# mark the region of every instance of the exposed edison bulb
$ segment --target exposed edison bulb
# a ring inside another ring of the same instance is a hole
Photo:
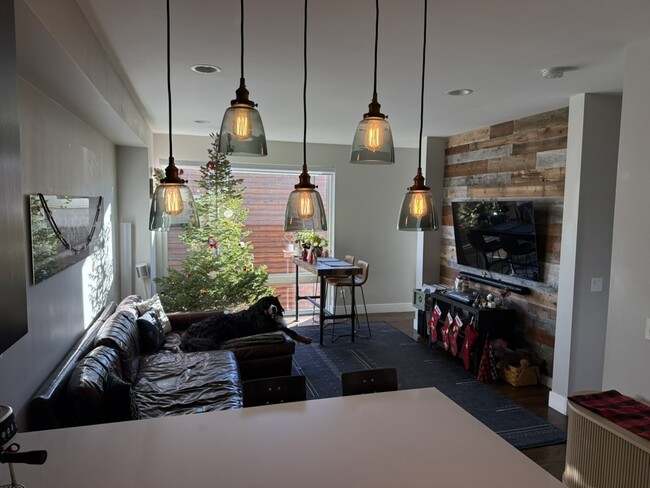
[[[297,213],[301,219],[308,219],[312,217],[314,213],[314,207],[313,202],[311,196],[311,192],[305,191],[299,192]]]
[[[248,139],[251,137],[253,128],[252,127],[252,123],[250,117],[250,109],[246,108],[235,108],[233,121],[232,126],[232,132],[236,139],[243,141]]]
[[[181,192],[178,186],[173,185],[165,188],[163,199],[164,203],[164,211],[168,214],[174,217],[179,215],[183,212],[184,208]]]
[[[413,196],[409,205],[409,209],[411,216],[419,219],[427,215],[428,211],[428,206],[426,194],[419,192],[414,192]]]
[[[368,119],[368,123],[365,138],[364,144],[367,149],[374,152],[383,146],[384,140],[383,132],[382,130],[383,120]]]

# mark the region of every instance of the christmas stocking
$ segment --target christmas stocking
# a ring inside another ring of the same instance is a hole
[[[485,341],[483,352],[479,365],[477,379],[480,382],[488,384],[492,382],[492,373],[490,365],[489,342],[489,335]]]
[[[473,317],[472,320],[466,327],[465,330],[465,339],[462,347],[461,354],[464,364],[465,369],[469,370],[471,366],[471,353],[476,341],[478,337],[478,331],[474,328],[473,323]]]
[[[452,325],[449,336],[450,340],[450,346],[451,352],[453,356],[457,356],[458,350],[457,342],[457,338],[459,334],[460,328],[464,325],[461,319],[457,314]]]
[[[432,344],[437,342],[437,324],[441,316],[441,310],[436,303],[433,310],[429,321],[429,325],[431,340]]]
[[[441,329],[443,346],[446,351],[449,350],[450,343],[449,342],[449,338],[450,328],[453,322],[452,315],[448,312],[443,325]]]

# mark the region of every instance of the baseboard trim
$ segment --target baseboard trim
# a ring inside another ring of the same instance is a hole
[[[559,412],[564,415],[567,415],[568,403],[567,398],[563,396],[551,391],[549,394],[548,406]]]
[[[368,313],[385,313],[408,312],[413,312],[414,310],[413,304],[409,302],[407,303],[400,303],[378,304],[368,304]]]
[[[367,304],[368,314],[383,313],[414,312],[414,308],[411,302],[407,303],[400,303],[378,304]],[[364,314],[363,302],[357,301],[357,311],[360,315]],[[343,305],[341,304],[339,299],[337,306],[337,314],[345,314]],[[348,308],[349,306],[349,299],[348,301]]]

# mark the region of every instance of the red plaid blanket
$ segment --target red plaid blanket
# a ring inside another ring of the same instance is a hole
[[[614,390],[590,394],[570,396],[569,400],[632,432],[642,437],[650,440],[650,406],[633,399]]]

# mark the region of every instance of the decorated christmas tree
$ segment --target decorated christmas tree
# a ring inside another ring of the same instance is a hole
[[[200,168],[201,176],[197,183],[200,189],[195,194],[195,200],[199,215],[200,227],[190,225],[185,227],[179,238],[187,247],[188,254],[180,270],[170,269],[168,276],[157,278],[158,291],[165,309],[170,311],[229,310],[239,309],[248,306],[261,297],[273,293],[273,289],[266,286],[268,274],[265,266],[255,266],[253,262],[253,245],[244,241],[250,232],[243,229],[249,210],[244,206],[242,180],[233,178],[230,164],[225,155],[217,153],[218,141],[217,135],[208,151],[209,162]]]

